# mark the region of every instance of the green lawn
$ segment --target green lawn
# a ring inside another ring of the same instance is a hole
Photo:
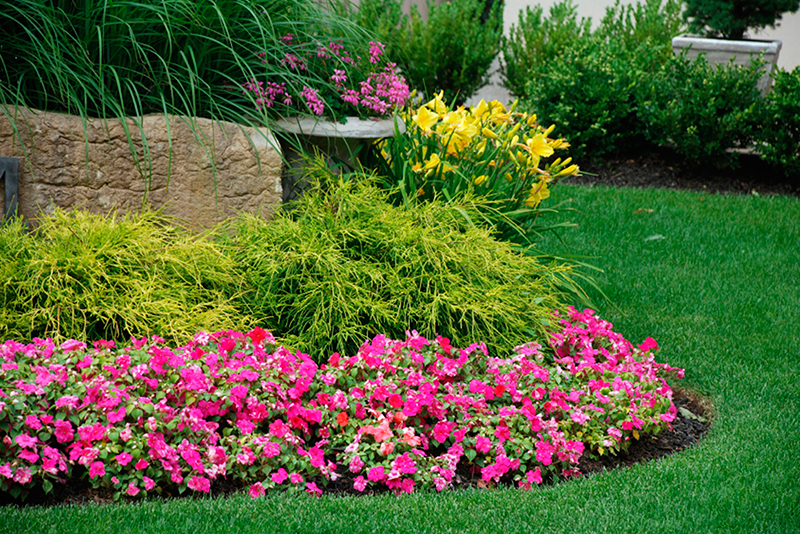
[[[195,534],[210,532],[491,532],[800,532],[800,221],[800,203],[797,199],[723,196],[684,192],[560,186],[554,193],[554,201],[572,196],[580,212],[569,217],[580,225],[565,236],[571,253],[592,256],[591,262],[606,269],[598,281],[615,305],[600,302],[597,310],[634,343],[652,335],[662,347],[659,360],[687,368],[683,383],[709,396],[716,405],[716,421],[706,439],[693,449],[665,460],[525,493],[514,490],[445,492],[441,494],[352,498],[274,495],[254,502],[245,496],[215,500],[186,500],[107,506],[13,509],[0,510],[0,532],[19,534],[26,532],[188,532]],[[544,249],[555,252],[561,247],[554,239]]]

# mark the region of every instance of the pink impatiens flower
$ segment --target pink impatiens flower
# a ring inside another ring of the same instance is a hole
[[[206,493],[210,493],[210,480],[205,477],[199,476],[194,476],[188,481],[187,486],[192,490]]]
[[[155,487],[155,481],[152,479],[144,475],[143,479],[145,490],[149,491]]]
[[[284,468],[279,468],[277,472],[271,474],[271,480],[277,484],[281,484],[288,478],[288,474]]]
[[[363,476],[359,476],[354,479],[354,483],[353,485],[354,489],[355,489],[360,492],[363,492],[366,486],[367,481],[365,480]]]
[[[265,493],[265,489],[263,485],[259,482],[258,482],[250,486],[249,490],[249,494],[252,499],[255,499],[264,495]]]
[[[106,472],[104,463],[100,461],[96,461],[91,464],[90,468],[89,473],[90,478],[93,479],[98,476],[104,476]]]
[[[132,456],[128,453],[121,453],[117,455],[116,454],[115,458],[120,465],[124,466],[128,464],[132,460]]]

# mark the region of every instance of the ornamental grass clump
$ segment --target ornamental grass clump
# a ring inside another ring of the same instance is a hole
[[[158,333],[173,342],[186,343],[197,330],[240,327],[248,322],[233,303],[239,288],[233,261],[209,240],[184,233],[174,226],[174,221],[156,212],[147,212],[120,217],[96,215],[81,211],[66,212],[58,210],[53,215],[40,218],[38,227],[29,233],[20,219],[0,229],[0,337],[23,339],[51,337],[57,339],[118,339]]]
[[[0,489],[22,499],[35,487],[51,492],[55,484],[87,479],[92,488],[112,491],[113,499],[210,493],[221,479],[257,498],[268,490],[285,488],[318,496],[326,489],[357,492],[380,490],[411,493],[419,487],[441,491],[458,483],[456,474],[487,486],[511,484],[525,490],[543,482],[579,476],[581,459],[625,452],[633,441],[668,428],[677,413],[666,377],[683,371],[654,361],[655,342],[649,338],[636,348],[589,310],[580,313],[572,309],[563,317],[556,314],[546,347],[534,340],[494,356],[478,341],[460,350],[440,335],[431,341],[412,331],[397,342],[380,335],[362,345],[353,356],[335,354],[322,366],[305,354],[276,347],[272,334],[257,327],[244,335],[236,332],[198,333],[188,345],[170,348],[159,338],[141,338],[120,349],[112,341],[96,341],[92,347],[73,339],[57,345],[48,339],[25,344],[9,340],[0,345]]]
[[[512,251],[509,244],[493,239],[489,231],[470,224],[469,220],[479,218],[468,204],[432,202],[406,208],[389,205],[386,193],[371,183],[369,177],[357,175],[339,184],[323,166],[319,170],[328,181],[306,192],[300,200],[268,222],[258,217],[243,215],[231,224],[229,246],[235,250],[235,260],[242,269],[241,275],[251,288],[242,298],[248,313],[270,329],[280,340],[317,358],[325,358],[333,352],[354,353],[363,342],[379,333],[399,339],[405,331],[415,329],[430,337],[440,333],[463,345],[481,338],[492,348],[507,350],[532,336],[541,335],[553,309],[561,305],[557,283],[570,274],[569,268],[554,264],[544,265]]]
[[[444,102],[441,93],[423,105],[407,109],[404,115],[407,131],[377,144],[380,155],[376,161],[386,189],[394,189],[393,201],[407,205],[443,197],[447,199],[477,195],[489,201],[478,205],[481,215],[502,239],[526,245],[543,229],[536,221],[545,211],[539,205],[550,196],[550,191],[560,180],[579,173],[579,167],[563,152],[570,146],[563,138],[551,137],[556,125],[545,127],[538,123],[536,114],[516,112],[516,101],[508,108],[498,101],[487,103],[483,100],[475,106],[452,109]]]

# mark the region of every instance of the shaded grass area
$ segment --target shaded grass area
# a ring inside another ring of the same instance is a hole
[[[244,495],[220,499],[189,500],[108,506],[71,506],[46,509],[3,509],[0,515],[0,532],[360,532],[794,532],[800,529],[800,475],[796,438],[800,429],[800,385],[796,379],[800,355],[800,200],[778,197],[734,197],[672,191],[563,186],[553,193],[556,201],[571,197],[580,214],[570,214],[580,228],[565,237],[571,253],[593,256],[592,262],[605,268],[599,284],[616,305],[598,302],[597,310],[634,343],[652,335],[662,347],[659,360],[687,368],[684,384],[709,396],[716,405],[716,420],[707,438],[695,448],[663,460],[529,492],[471,490],[397,497],[386,495],[363,498],[274,495],[254,502]],[[555,239],[541,244],[555,253],[561,246]]]

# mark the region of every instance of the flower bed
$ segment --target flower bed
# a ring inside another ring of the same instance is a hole
[[[619,453],[644,433],[658,433],[674,419],[676,411],[665,376],[674,370],[680,378],[684,371],[654,361],[655,342],[649,338],[636,348],[590,311],[570,311],[546,348],[530,342],[505,357],[490,357],[482,343],[456,350],[445,337],[430,342],[412,331],[403,342],[378,336],[349,358],[334,354],[325,365],[318,365],[306,355],[275,346],[273,336],[258,327],[245,335],[235,332],[199,333],[189,345],[171,350],[159,338],[133,340],[133,345],[117,351],[112,341],[97,341],[92,349],[74,339],[57,346],[51,341],[38,339],[27,345],[9,340],[0,346],[0,436],[5,446],[0,455],[0,483],[13,496],[24,496],[35,484],[52,491],[53,484],[87,476],[94,488],[114,488],[114,498],[186,492],[209,493],[212,482],[223,479],[248,489],[254,498],[273,488],[291,488],[319,495],[330,482],[346,480],[358,491],[388,488],[400,493],[427,486],[441,491],[452,484],[457,469],[471,471],[487,485],[509,482],[526,489],[547,479],[577,476],[580,457]]]

